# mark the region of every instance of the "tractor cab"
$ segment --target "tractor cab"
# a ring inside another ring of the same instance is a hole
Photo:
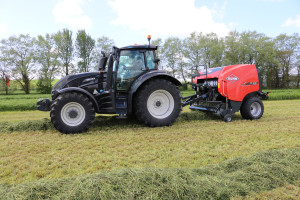
[[[119,91],[128,91],[133,82],[141,75],[146,73],[152,70],[158,70],[158,65],[159,59],[156,58],[155,50],[157,50],[157,46],[153,45],[132,45],[134,46],[129,46],[121,48],[113,47],[113,51],[107,56],[102,52],[103,57],[99,60],[98,68],[100,72],[107,72],[107,76],[112,78],[108,78],[109,82],[106,89],[114,88]],[[107,65],[107,71],[106,68],[106,63]]]
[[[131,100],[134,90],[132,86],[144,81],[143,77],[139,82],[137,79],[144,76],[149,73],[156,71],[159,73],[163,73],[158,71],[158,65],[159,59],[156,58],[155,50],[157,50],[157,46],[153,45],[133,45],[120,48],[114,47],[111,53],[107,57],[104,52],[102,57],[99,62],[98,67],[100,74],[98,92],[99,90],[99,94],[95,97],[99,96],[100,108],[100,113],[114,113],[119,114],[120,118],[126,117],[126,115],[132,111],[132,105],[127,103]],[[103,99],[108,100],[103,103]],[[103,96],[107,96],[105,99]]]

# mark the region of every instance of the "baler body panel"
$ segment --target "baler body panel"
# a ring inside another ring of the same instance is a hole
[[[221,95],[226,97],[230,100],[237,101],[242,101],[247,94],[254,92],[259,90],[259,80],[257,70],[255,66],[256,65],[249,65],[241,64],[243,65],[239,65],[225,66],[220,74],[218,78],[218,90]]]
[[[195,77],[195,84],[205,79],[218,79],[218,91],[222,96],[226,97],[230,100],[237,101],[243,101],[244,97],[248,94],[259,90],[259,79],[257,71],[255,65],[241,64],[237,65],[234,65],[216,68],[208,69],[206,77],[206,71],[200,72],[200,76]]]
[[[206,71],[204,70],[205,71],[200,71],[199,76],[198,75],[195,79],[195,83],[197,83],[197,79],[198,80],[202,79],[201,80],[208,78],[209,79],[214,78],[218,78],[223,68],[224,67],[216,67],[218,68],[213,68],[207,69],[207,78],[206,75]]]

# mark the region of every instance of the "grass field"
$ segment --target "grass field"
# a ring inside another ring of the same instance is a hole
[[[194,195],[201,197],[226,199],[231,198],[244,199],[263,199],[274,198],[295,199],[299,196],[300,170],[292,171],[300,168],[299,154],[300,144],[300,90],[271,90],[270,99],[275,101],[264,101],[265,107],[264,117],[256,121],[243,120],[239,113],[235,114],[232,123],[224,123],[221,119],[198,112],[194,112],[185,107],[177,122],[172,127],[150,128],[140,124],[132,118],[119,120],[113,116],[97,115],[96,120],[90,130],[85,134],[65,135],[61,134],[54,129],[50,121],[49,112],[35,111],[38,98],[49,98],[51,95],[42,95],[35,92],[29,95],[22,94],[0,95],[0,199],[41,199],[45,198],[64,199],[74,199],[78,194],[83,199],[88,198],[93,199],[102,197],[106,199],[127,197],[133,199],[135,194],[130,193],[130,187],[138,191],[137,198],[161,198],[155,195],[163,193],[169,193],[168,199],[193,198],[186,195],[185,190],[192,190]],[[247,160],[252,159],[251,155],[274,149],[282,151],[289,155],[298,155],[292,160],[280,160],[278,156],[264,164],[261,160],[253,160],[250,168],[246,168],[236,174],[253,174],[246,177],[247,183],[243,182],[245,178],[236,177],[237,182],[230,180],[234,173],[218,175],[217,171],[210,171],[200,175],[195,172],[205,169],[212,164],[216,164],[216,168],[223,166],[222,162],[233,162],[236,166],[243,165],[239,157]],[[84,190],[85,186],[91,190],[100,191],[99,195],[86,196],[90,191]],[[267,170],[279,164],[283,168],[276,172]],[[143,182],[138,182],[149,179],[153,182],[151,186],[145,186]],[[257,174],[266,178],[266,184],[257,179]],[[192,95],[193,91],[182,91],[183,96]],[[258,172],[256,166],[267,165],[267,167]],[[288,173],[294,174],[286,179],[280,176]],[[125,185],[118,186],[118,181],[123,181]],[[99,184],[103,186],[102,190],[94,186]],[[126,182],[137,185],[137,187],[131,186]],[[229,183],[233,184],[227,190]],[[158,187],[162,183],[163,189]],[[201,190],[198,186],[203,186]],[[108,184],[104,183],[109,180]]]
[[[291,184],[297,184],[294,179],[300,179],[299,166],[300,168],[300,149],[294,150],[271,150],[258,153],[249,157],[240,157],[228,160],[215,165],[210,165],[205,167],[189,169],[157,169],[153,168],[141,169],[123,169],[115,171],[98,173],[59,179],[47,179],[14,185],[12,184],[0,185],[0,199],[173,199],[229,199],[232,197],[240,198],[248,194],[250,198],[255,195],[255,198],[264,196],[264,193],[258,193],[262,191],[275,189],[276,190],[268,193],[275,197],[283,198],[278,195],[278,191],[283,190],[279,186],[289,183],[286,188],[292,189],[298,187]],[[292,193],[289,190],[289,197],[297,197],[297,191]]]
[[[41,98],[51,98],[51,95],[49,94],[40,94],[34,93],[36,94],[31,94],[27,95],[25,94],[5,95],[0,95],[0,111],[17,111],[32,110],[36,110],[36,102]]]
[[[189,111],[186,107],[178,120],[172,127],[148,128],[138,123],[133,119],[118,120],[114,117],[98,115],[94,124],[86,134],[64,135],[54,130],[49,119],[49,113],[36,111],[10,112],[0,112],[0,184],[35,184],[35,181],[48,181],[71,177],[84,176],[88,174],[103,173],[113,173],[117,170],[162,169],[176,169],[189,170],[201,168],[211,164],[215,164],[241,156],[246,157],[265,150],[278,149],[300,149],[300,100],[286,100],[282,101],[264,101],[265,107],[264,117],[256,121],[243,120],[238,112],[231,123],[225,123],[219,118],[209,117],[202,113]],[[259,195],[263,197],[265,193],[253,193],[252,195]],[[285,185],[282,183],[276,187]],[[291,184],[287,181],[286,185]]]
[[[265,92],[272,92],[269,95],[269,100],[285,100],[300,99],[300,89],[266,89],[262,91]],[[181,91],[182,95],[182,96],[186,96],[194,94],[194,91],[190,90],[184,90],[186,91]]]
[[[21,93],[20,92],[12,95],[0,95],[0,111],[19,111],[32,110],[36,110],[36,102],[41,98],[51,98],[51,94],[40,94],[36,92],[38,91],[32,91],[32,93],[28,95]],[[269,95],[269,100],[283,100],[300,99],[300,89],[289,89],[285,90],[271,90],[271,92]],[[194,94],[194,91],[190,90],[185,90],[187,91],[181,91],[183,97],[184,96],[188,96]],[[264,91],[268,91],[270,90],[266,90]]]

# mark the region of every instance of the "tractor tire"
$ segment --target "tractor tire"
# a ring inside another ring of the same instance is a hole
[[[82,94],[74,92],[64,93],[58,96],[54,101],[51,106],[50,114],[51,120],[55,128],[59,131],[66,134],[73,133],[79,133],[84,132],[88,130],[92,124],[95,118],[95,110],[93,105],[89,98]]]
[[[244,101],[241,107],[240,113],[244,119],[248,119],[252,120],[261,118],[263,114],[264,110],[264,106],[261,100],[257,97],[252,97],[245,100]]]
[[[134,114],[137,119],[141,122],[151,127],[169,126],[175,122],[179,115],[182,109],[182,97],[180,92],[176,85],[169,81],[162,79],[156,79],[149,81],[142,86],[138,91],[134,98]]]

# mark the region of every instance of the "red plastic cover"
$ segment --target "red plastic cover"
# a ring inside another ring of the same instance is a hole
[[[240,64],[238,65],[234,65],[216,68],[212,68],[207,70],[207,78],[209,79],[214,78],[218,78],[218,90],[221,95],[228,98],[230,100],[238,101],[242,101],[246,95],[252,92],[259,90],[259,80],[257,70],[255,65]],[[201,72],[199,77],[195,77],[195,83],[199,79],[206,79],[206,75],[205,70]]]

